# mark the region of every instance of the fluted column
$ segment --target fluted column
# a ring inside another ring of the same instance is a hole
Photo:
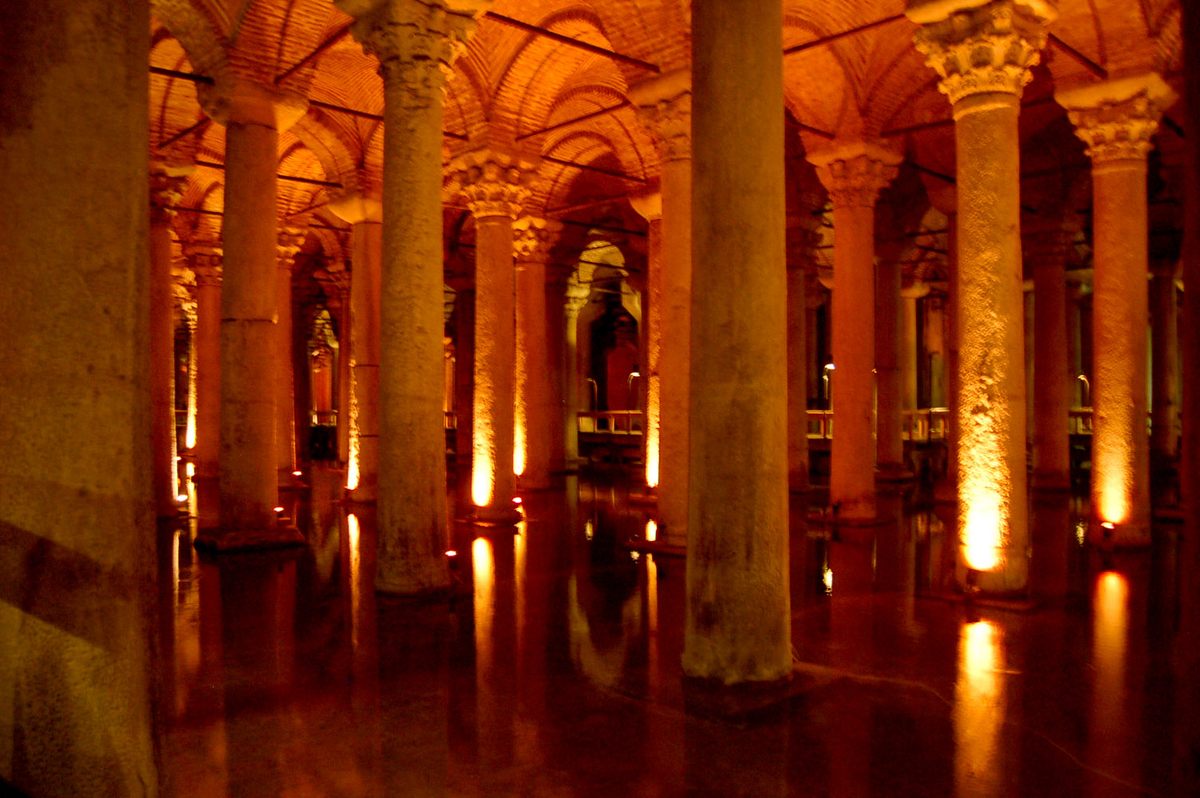
[[[551,381],[547,343],[546,290],[546,265],[554,238],[561,229],[561,222],[526,216],[518,221],[515,244],[516,266],[516,356],[514,426],[514,471],[523,489],[543,489],[550,485],[550,420],[556,415],[550,403]]]
[[[686,566],[686,613],[683,667],[685,675],[724,687],[787,680],[792,668],[788,554],[787,437],[786,308],[782,21],[781,3],[770,0],[735,3],[697,2],[693,4],[694,179],[692,195],[693,240],[688,551]]]
[[[644,371],[645,388],[645,405],[643,425],[643,447],[644,477],[647,487],[653,489],[658,486],[661,474],[661,373],[663,290],[662,199],[661,190],[630,197],[631,206],[647,221],[647,287]]]
[[[871,142],[850,142],[809,156],[829,193],[833,208],[834,234],[834,286],[832,292],[832,353],[834,368],[831,378],[831,395],[834,420],[834,430],[831,454],[830,500],[840,521],[868,520],[875,517],[875,313],[874,206],[880,191],[894,178],[901,157]]]
[[[296,482],[294,473],[297,461],[293,353],[292,288],[292,270],[304,236],[302,230],[295,228],[284,228],[279,231],[277,239],[276,300],[277,313],[276,334],[276,458],[277,478],[279,486],[290,486]]]
[[[330,202],[330,209],[351,226],[350,310],[349,314],[350,332],[349,368],[351,373],[349,403],[342,411],[347,416],[348,424],[346,491],[351,501],[369,503],[377,501],[379,484],[380,360],[380,290],[383,236],[382,205],[378,198],[354,192]]]
[[[660,302],[661,343],[657,363],[659,402],[658,542],[671,546],[683,546],[687,543],[689,432],[690,340],[692,301],[692,218],[691,76],[687,70],[680,70],[634,86],[630,91],[631,101],[638,106],[643,125],[653,133],[661,161],[661,204]]]
[[[1151,282],[1152,309],[1150,315],[1152,330],[1152,387],[1151,456],[1159,468],[1170,467],[1177,453],[1179,438],[1179,359],[1178,306],[1176,282],[1177,263],[1172,260],[1154,264]]]
[[[579,462],[578,414],[581,410],[580,401],[581,378],[578,347],[578,321],[580,313],[590,297],[591,285],[587,282],[581,281],[577,275],[572,275],[567,284],[564,305],[564,322],[565,326],[564,343],[564,440],[565,466],[567,470],[577,469]]]
[[[442,405],[443,303],[441,168],[444,80],[457,46],[474,23],[469,15],[455,13],[457,4],[411,0],[380,0],[358,16],[351,31],[369,53],[379,57],[384,86],[383,225],[380,312],[381,343],[379,481],[385,488],[378,498],[377,591],[412,595],[444,590],[450,578],[443,554],[449,537]]]
[[[176,468],[174,438],[174,346],[171,221],[175,213],[173,207],[181,194],[185,172],[160,164],[153,164],[150,175],[150,229],[149,233],[150,289],[150,348],[151,430],[153,461],[153,490],[156,513],[160,517],[174,516],[178,511],[174,475]]]
[[[958,214],[957,229],[959,381],[958,422],[958,534],[964,557],[959,577],[991,592],[1021,591],[1027,583],[1029,546],[1026,477],[1025,384],[1023,370],[1023,304],[1020,230],[1018,118],[1021,92],[1045,42],[1045,26],[1057,13],[1045,0],[996,0],[981,6],[974,0],[948,0],[911,7],[906,15],[921,26],[915,42],[942,79],[938,87],[951,101],[955,121]]]
[[[1032,266],[1034,282],[1034,358],[1033,375],[1037,388],[1033,396],[1033,488],[1060,490],[1069,489],[1069,393],[1072,379],[1067,354],[1065,259],[1069,242],[1057,230],[1029,236],[1030,250],[1025,258]]]
[[[195,333],[196,407],[196,429],[195,454],[197,479],[215,479],[218,475],[220,443],[220,369],[222,254],[215,242],[210,244],[192,244],[185,247],[185,255],[193,271],[196,287],[197,319]]]
[[[484,150],[467,155],[456,166],[455,178],[476,225],[474,394],[472,420],[472,500],[477,520],[503,522],[518,520],[512,502],[514,495],[514,379],[516,364],[515,280],[513,223],[530,191],[525,185],[532,166],[509,154]]]
[[[1130,546],[1150,544],[1147,396],[1148,249],[1147,158],[1162,109],[1174,102],[1175,94],[1157,74],[1151,73],[1058,92],[1055,97],[1066,109],[1092,161],[1093,203],[1093,359],[1092,512],[1098,522],[1097,539]]]

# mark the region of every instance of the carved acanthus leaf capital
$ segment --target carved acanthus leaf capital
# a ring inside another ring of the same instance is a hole
[[[1032,79],[1031,68],[1037,64],[1046,40],[1046,27],[1057,15],[1053,7],[1042,0],[995,0],[980,6],[960,0],[919,5],[908,11],[909,17],[922,26],[914,36],[916,46],[926,57],[929,64],[942,78],[938,86],[954,105],[969,97],[984,94],[1008,94],[1019,99],[1024,86]]]
[[[223,260],[221,247],[214,243],[191,243],[184,247],[184,255],[195,277],[195,282],[198,287],[220,285],[222,276],[222,266]]]
[[[1122,160],[1145,160],[1152,146],[1151,140],[1157,130],[1163,110],[1175,101],[1175,92],[1155,72],[1057,92],[1056,98],[1067,110],[1077,136],[1084,142],[1095,165]]]
[[[182,196],[187,177],[192,171],[192,165],[175,165],[159,163],[152,163],[150,168],[149,189],[151,220],[153,224],[166,224],[175,216],[175,207]]]
[[[280,268],[290,269],[294,264],[295,257],[299,252],[305,238],[305,231],[302,227],[281,227],[277,233],[277,257]]]
[[[637,108],[644,125],[652,134],[663,161],[683,160],[692,158],[691,125],[691,92],[690,71],[680,70],[637,85],[630,90],[630,98]]]
[[[459,158],[452,167],[451,185],[477,219],[505,215],[515,220],[521,213],[522,205],[531,193],[529,186],[535,175],[535,168],[532,163],[515,155],[493,151],[476,151]]]
[[[852,142],[839,144],[827,150],[811,154],[808,159],[816,166],[818,176],[828,192],[834,208],[857,207],[874,207],[880,192],[896,177],[902,156],[877,144],[869,142]]]
[[[576,318],[588,301],[591,293],[591,284],[580,280],[576,274],[567,281],[564,307],[567,314]]]
[[[548,258],[550,249],[562,228],[562,223],[555,220],[529,216],[524,216],[514,224],[514,255],[518,263],[544,263]]]

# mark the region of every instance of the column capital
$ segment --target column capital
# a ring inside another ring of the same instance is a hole
[[[1176,100],[1176,94],[1157,73],[1151,72],[1055,92],[1055,99],[1065,108],[1078,136],[1087,146],[1087,153],[1095,165],[1116,161],[1130,160],[1143,161],[1152,147],[1151,139],[1157,130],[1162,112]]]
[[[628,198],[630,204],[636,212],[649,222],[661,220],[662,216],[662,194],[660,189],[656,188],[637,194],[631,194]]]
[[[530,160],[515,154],[492,150],[478,150],[459,157],[451,166],[451,189],[466,202],[469,209],[476,219],[505,216],[515,219],[520,215],[522,203],[530,196],[529,185],[535,173],[535,164]]]
[[[591,291],[591,286],[580,281],[577,276],[573,276],[567,280],[565,296],[565,310],[568,316],[574,318],[578,316],[582,309],[587,304]]]
[[[897,175],[902,156],[874,142],[842,142],[808,156],[808,160],[816,167],[819,178],[829,193],[834,208],[853,207],[874,207],[880,191],[888,185]]]
[[[490,0],[335,0],[335,4],[355,19],[350,31],[366,54],[376,56],[380,63],[380,72],[388,86],[402,89],[402,103],[411,108],[429,107],[436,93],[442,90],[454,60],[465,47],[466,39],[475,28],[476,20],[491,4]]]
[[[231,123],[257,125],[272,128],[280,132],[288,130],[307,113],[308,101],[305,97],[290,91],[262,85],[252,80],[237,76],[220,76],[213,85],[197,84],[197,98],[204,112],[218,124],[227,125]]]
[[[545,263],[549,256],[550,249],[563,227],[562,223],[555,220],[526,215],[517,220],[514,225],[514,255],[517,263]]]
[[[939,88],[956,108],[961,101],[977,95],[1009,94],[1015,104],[1032,75],[1030,69],[1039,62],[1041,49],[1045,46],[1047,24],[1057,18],[1056,8],[1046,0],[929,0],[912,5],[906,12],[909,19],[921,26],[914,36],[915,45],[926,57],[928,63],[941,77]]]
[[[357,191],[351,191],[338,194],[329,199],[327,206],[331,212],[347,223],[353,225],[363,223],[382,223],[382,202],[379,196]]]
[[[681,69],[638,84],[629,89],[629,98],[637,108],[643,124],[652,134],[663,161],[686,160],[692,158],[691,137],[691,70]]]
[[[187,177],[193,170],[192,164],[172,164],[164,162],[151,162],[149,174],[149,193],[152,224],[166,224],[174,217],[176,205],[182,195]]]
[[[279,268],[290,269],[294,264],[295,257],[299,252],[306,236],[305,228],[297,226],[282,226],[277,233],[277,256]]]
[[[195,276],[196,286],[220,285],[222,277],[222,250],[218,244],[211,242],[197,242],[186,244],[183,249],[184,255]]]

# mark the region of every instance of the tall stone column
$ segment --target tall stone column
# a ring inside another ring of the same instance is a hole
[[[921,351],[921,337],[918,330],[919,326],[918,301],[929,294],[930,288],[927,283],[915,280],[901,286],[900,295],[900,318],[901,342],[899,356],[901,379],[901,406],[903,411],[916,411],[919,406],[919,364],[925,352]]]
[[[654,191],[630,197],[630,201],[634,208],[647,222],[647,287],[644,379],[646,384],[643,429],[643,447],[644,477],[647,487],[653,489],[658,486],[661,476],[661,420],[662,416],[661,373],[663,288],[662,192]]]
[[[807,346],[808,296],[805,263],[788,263],[787,274],[787,347],[788,483],[790,492],[802,493],[808,488],[807,400],[808,355]]]
[[[348,461],[349,453],[350,426],[349,421],[352,391],[352,325],[350,299],[352,276],[350,272],[343,269],[329,272],[330,286],[333,295],[331,299],[331,309],[335,314],[338,327],[338,353],[335,391],[337,414],[337,457],[339,462],[344,464]]]
[[[330,202],[330,210],[352,226],[350,289],[350,344],[351,396],[346,412],[348,416],[347,497],[356,502],[370,503],[377,501],[379,480],[380,376],[380,297],[383,236],[382,205],[379,199],[362,193],[352,193]]]
[[[692,215],[691,76],[687,70],[679,70],[632,87],[629,98],[638,107],[643,124],[653,133],[661,161],[661,208],[660,299],[661,347],[658,354],[659,412],[658,542],[668,546],[681,547],[687,543],[689,443],[690,339],[692,304]]]
[[[153,460],[153,489],[156,513],[160,517],[176,516],[178,508],[173,474],[176,468],[174,439],[175,433],[174,400],[174,347],[172,253],[170,223],[175,213],[173,207],[181,195],[184,175],[191,169],[180,170],[161,164],[153,164],[150,176],[150,230],[149,234],[150,276],[150,338],[151,433]]]
[[[546,266],[553,240],[561,228],[561,223],[540,218],[524,217],[518,221],[515,245],[516,267],[516,357],[514,427],[514,470],[523,489],[542,489],[550,486],[550,421],[555,414],[551,404],[551,375],[547,345],[546,291]]]
[[[1029,546],[1026,471],[1025,387],[1023,369],[1023,304],[1020,230],[1018,117],[1021,93],[1045,41],[1045,26],[1057,13],[1045,0],[998,0],[979,6],[975,0],[950,0],[911,7],[906,14],[921,27],[915,42],[942,79],[939,87],[953,105],[956,140],[958,218],[957,222],[958,437],[958,532],[964,558],[959,578],[992,593],[1022,591],[1027,583]]]
[[[506,522],[518,520],[512,502],[514,495],[514,378],[516,366],[515,280],[513,223],[530,191],[525,185],[532,166],[511,155],[493,151],[479,151],[464,157],[458,164],[455,179],[476,225],[474,391],[472,421],[472,498],[475,519],[486,522]]]
[[[902,320],[900,312],[901,266],[894,258],[880,259],[875,268],[874,293],[874,352],[876,433],[876,457],[878,476],[883,481],[895,481],[911,476],[904,464],[902,396],[903,390],[903,362],[901,352]],[[835,340],[839,329],[845,334],[846,330],[839,325],[835,314]],[[842,286],[835,273],[835,295]],[[848,322],[852,324],[857,320],[852,316]],[[841,376],[835,370],[835,382]]]
[[[443,319],[442,167],[443,87],[457,45],[474,23],[452,3],[411,0],[380,0],[358,15],[351,31],[369,53],[379,57],[384,86],[384,150],[383,227],[380,314],[381,347],[379,480],[386,488],[378,498],[377,591],[412,595],[444,590],[450,583],[444,553],[449,536],[442,403]],[[361,9],[364,3],[342,3]]]
[[[221,298],[221,381],[219,491],[220,529],[202,532],[195,545],[218,551],[302,542],[296,529],[279,525],[274,509],[277,501],[276,389],[276,376],[281,365],[277,363],[276,248],[277,243],[276,184],[279,133],[297,120],[305,111],[305,100],[237,78],[200,89],[200,100],[208,115],[226,127],[226,162],[222,240],[225,261]]]
[[[455,323],[455,404],[456,410],[455,463],[456,476],[462,477],[469,474],[473,444],[471,439],[472,419],[472,404],[474,392],[474,349],[475,327],[474,317],[475,293],[473,282],[465,282],[456,288],[454,317]],[[464,489],[459,500],[465,504],[470,502],[469,480],[461,479]]]
[[[1176,282],[1177,263],[1170,261],[1153,264],[1150,290],[1152,306],[1150,315],[1152,344],[1151,458],[1158,468],[1169,468],[1178,451],[1179,435],[1179,358],[1178,309]]]
[[[297,482],[294,473],[297,464],[293,342],[292,296],[292,272],[296,256],[303,242],[304,232],[297,228],[284,228],[279,231],[277,240],[276,299],[277,312],[276,335],[276,464],[278,485],[290,487]]]
[[[580,356],[578,350],[578,321],[580,313],[590,297],[591,287],[589,283],[580,280],[577,275],[572,275],[567,284],[564,305],[565,332],[564,337],[564,447],[565,467],[568,471],[577,469],[580,461],[578,415],[581,410],[581,389]]]
[[[1094,258],[1093,331],[1094,351],[1092,469],[1092,512],[1101,525],[1095,532],[1099,538],[1125,547],[1150,544],[1149,452],[1147,430],[1147,354],[1148,294],[1147,289],[1148,251],[1147,158],[1162,109],[1174,102],[1175,94],[1157,74],[1150,73],[1058,92],[1055,98],[1065,107],[1092,161]]]
[[[686,612],[683,669],[686,676],[722,687],[783,682],[791,673],[788,531],[786,364],[786,308],[782,21],[782,5],[772,0],[733,3],[693,3],[693,142],[694,146],[691,382],[688,549],[686,568]]]
[[[1083,373],[1082,350],[1082,333],[1081,302],[1085,287],[1083,283],[1072,281],[1067,284],[1067,308],[1066,313],[1068,364],[1071,381],[1070,402],[1072,407],[1090,406],[1090,396],[1085,396],[1083,382],[1078,377]]]
[[[1069,243],[1058,230],[1027,237],[1030,245],[1026,260],[1031,264],[1034,277],[1034,359],[1033,374],[1037,388],[1033,396],[1033,488],[1049,490],[1064,490],[1070,488],[1069,437],[1069,391],[1073,380],[1067,356],[1066,299],[1065,262]]]
[[[879,193],[895,176],[900,157],[872,142],[849,142],[809,156],[829,194],[833,207],[834,233],[834,286],[832,292],[832,350],[831,399],[835,424],[831,452],[830,500],[840,521],[861,521],[875,518],[875,315],[874,206]]]
[[[198,479],[217,479],[218,473],[220,442],[220,369],[222,254],[216,243],[204,244],[191,244],[185,247],[185,255],[192,269],[196,285],[197,318],[195,331],[196,375],[196,441],[195,445],[196,473]]]

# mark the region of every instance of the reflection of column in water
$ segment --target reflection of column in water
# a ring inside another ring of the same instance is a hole
[[[958,670],[954,699],[953,717],[956,754],[954,767],[956,792],[961,795],[1002,795],[1002,774],[1003,760],[999,746],[1000,728],[1005,719],[1004,698],[1005,685],[999,672],[1001,664],[1001,630],[989,621],[982,620],[964,624],[960,632]]]
[[[199,642],[200,666],[193,699],[189,703],[189,712],[196,711],[210,720],[204,725],[201,746],[205,767],[197,771],[199,778],[188,786],[197,795],[228,795],[228,747],[224,700],[225,684],[222,617],[221,572],[217,565],[201,561],[198,565]]]
[[[1088,733],[1088,759],[1091,765],[1122,778],[1127,778],[1136,773],[1136,767],[1131,760],[1130,729],[1137,729],[1132,705],[1128,700],[1125,685],[1129,624],[1129,585],[1125,576],[1112,570],[1099,574],[1094,588],[1092,610],[1093,619],[1092,660],[1094,675]],[[1097,776],[1097,785],[1109,781]]]

